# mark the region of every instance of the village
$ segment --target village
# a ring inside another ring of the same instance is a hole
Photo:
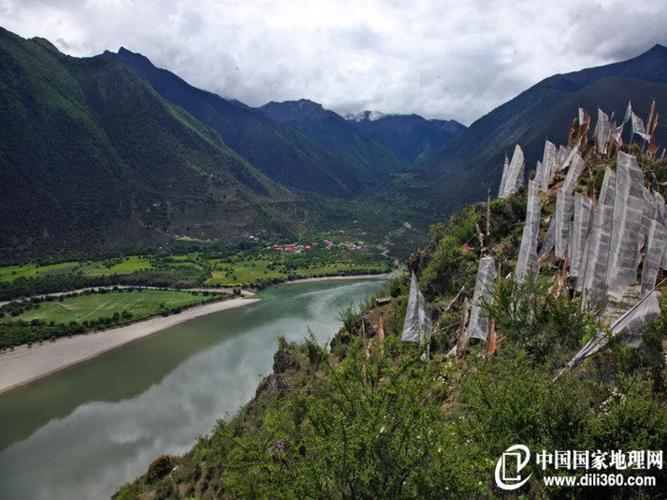
[[[321,247],[321,248],[330,249],[338,248],[353,251],[362,251],[366,246],[363,241],[334,243],[333,241],[325,239],[321,242],[313,242],[309,244],[299,244],[295,243],[285,244],[274,244],[266,247],[267,250],[271,250],[295,253],[300,253]]]

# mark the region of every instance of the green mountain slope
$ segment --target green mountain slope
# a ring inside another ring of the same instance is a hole
[[[259,108],[266,115],[277,122],[289,125],[295,128],[337,157],[345,164],[353,168],[356,174],[367,187],[376,184],[386,179],[390,173],[399,170],[404,166],[389,149],[357,129],[335,112],[323,108],[321,104],[304,99],[298,101],[270,102]]]
[[[510,154],[516,143],[520,144],[526,153],[527,169],[532,169],[541,157],[544,141],[547,137],[559,143],[567,132],[575,106],[585,106],[596,118],[595,111],[599,104],[608,112],[614,111],[622,118],[628,100],[632,101],[636,110],[645,117],[650,101],[655,97],[659,108],[667,106],[667,100],[659,98],[666,94],[662,85],[667,84],[667,48],[658,45],[634,59],[613,64],[550,77],[537,84],[478,120],[439,150],[425,168],[425,174],[434,185],[424,193],[450,209],[471,201],[479,200],[486,196],[487,187],[494,193],[498,186],[505,153]],[[664,128],[659,128],[658,142],[664,137]],[[645,82],[644,84],[634,83],[630,80]]]
[[[149,83],[162,97],[185,110],[200,121],[215,130],[229,147],[248,160],[270,178],[288,187],[333,196],[348,196],[359,190],[360,184],[356,165],[348,164],[289,126],[279,124],[268,118],[259,111],[248,107],[237,101],[229,101],[215,94],[193,87],[173,73],[156,67],[143,55],[121,48],[118,53],[104,52],[103,57],[121,63],[142,79]]]
[[[62,55],[45,40],[26,40],[0,29],[0,207],[0,260],[81,254],[128,247],[169,245],[180,239],[210,239],[225,242],[235,241],[254,233],[289,234],[303,225],[308,217],[295,208],[295,195],[276,185],[222,143],[215,133],[161,98],[153,90],[120,65],[103,57],[79,59]]]

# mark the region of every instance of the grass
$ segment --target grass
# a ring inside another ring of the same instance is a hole
[[[23,265],[19,265],[0,267],[0,282],[10,282],[20,278],[33,278],[45,274],[62,274],[74,271],[79,265],[81,264],[75,261],[67,262],[45,265],[40,265],[32,263]]]
[[[28,321],[37,320],[47,323],[53,322],[63,324],[73,321],[80,322],[97,320],[104,317],[112,317],[114,313],[121,314],[125,311],[131,312],[134,320],[150,317],[175,307],[186,307],[206,301],[209,297],[202,295],[195,295],[191,292],[181,291],[153,290],[137,290],[133,291],[117,291],[101,294],[82,295],[66,298],[60,301],[46,302],[40,304],[38,308],[29,310],[12,319],[13,321],[20,320]]]
[[[10,266],[0,267],[0,282],[10,282],[20,278],[31,278],[36,276],[36,270],[37,266],[34,264],[27,264],[23,265],[16,265]]]
[[[253,283],[262,279],[284,279],[288,275],[278,270],[268,268],[272,265],[272,261],[261,259],[250,260],[226,264],[218,263],[210,278],[205,283],[209,285],[218,285],[233,286],[248,283]]]
[[[104,261],[87,263],[80,268],[84,275],[93,276],[98,276],[122,274],[131,274],[132,272],[151,269],[153,264],[144,256],[129,256],[124,258],[121,262],[113,262]]]
[[[141,256],[129,256],[123,258],[111,259],[100,261],[89,261],[83,262],[75,261],[71,261],[54,264],[41,265],[33,263],[19,265],[0,267],[0,282],[11,282],[20,278],[32,278],[59,274],[74,273],[92,277],[99,276],[121,275],[130,274],[136,271],[151,269],[152,265],[148,258]]]
[[[214,268],[211,276],[205,283],[211,286],[254,286],[262,282],[273,281],[283,281],[292,278],[300,278],[321,277],[341,274],[369,274],[386,272],[388,267],[386,262],[372,260],[364,261],[360,258],[348,257],[348,261],[344,261],[340,256],[332,262],[304,261],[297,256],[276,254],[270,257],[251,258],[234,262],[224,262],[220,260],[210,261]]]

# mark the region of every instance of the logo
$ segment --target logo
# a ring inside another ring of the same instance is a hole
[[[530,459],[530,450],[524,445],[520,444],[516,444],[509,447],[502,455],[498,461],[495,470],[495,481],[497,486],[504,490],[510,491],[519,489],[529,480],[532,474],[529,475],[524,479],[520,473],[528,463]]]

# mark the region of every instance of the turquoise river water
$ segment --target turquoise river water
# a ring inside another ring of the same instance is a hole
[[[355,306],[384,288],[384,280],[330,281],[291,284],[273,287],[258,294],[261,301],[241,308],[228,310],[192,320],[111,352],[92,361],[25,387],[0,396],[0,499],[86,499],[107,498],[123,484],[142,474],[153,459],[162,454],[182,454],[191,448],[198,437],[211,431],[218,419],[232,414],[251,399],[261,378],[270,372],[278,337],[282,335],[289,340],[303,340],[311,330],[320,343],[328,342],[339,328],[341,311],[346,307]]]

